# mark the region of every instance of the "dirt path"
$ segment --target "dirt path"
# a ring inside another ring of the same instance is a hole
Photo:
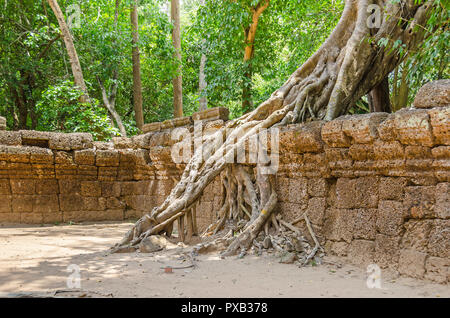
[[[362,269],[347,265],[338,268],[332,265],[302,268],[292,265],[280,264],[274,256],[248,256],[242,259],[230,258],[223,260],[216,255],[198,256],[197,268],[181,269],[174,269],[174,273],[167,275],[161,267],[168,265],[183,266],[179,258],[183,250],[179,248],[153,254],[123,254],[107,255],[106,250],[120,240],[132,224],[126,223],[110,223],[105,224],[71,225],[42,227],[20,226],[0,226],[0,293],[44,292],[60,289],[67,289],[68,266],[72,264],[79,266],[81,278],[81,289],[103,295],[111,294],[115,297],[450,297],[450,287],[406,278],[393,278],[383,272],[382,289],[369,289],[366,285],[366,272]]]

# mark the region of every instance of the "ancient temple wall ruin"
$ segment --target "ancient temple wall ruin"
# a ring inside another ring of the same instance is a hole
[[[450,107],[438,107],[429,109],[408,109],[392,114],[378,113],[342,117],[330,122],[315,122],[284,127],[280,130],[280,164],[277,176],[279,201],[277,209],[287,221],[293,221],[307,213],[322,244],[328,253],[339,256],[359,265],[376,264],[383,268],[390,268],[404,275],[445,283],[449,280],[450,252]],[[91,134],[66,134],[25,131],[0,131],[0,223],[37,224],[44,223],[135,219],[163,202],[184,169],[184,165],[172,162],[171,150],[176,141],[172,140],[171,133],[175,127],[183,126],[192,132],[194,120],[204,120],[206,128],[212,131],[224,125],[227,115],[223,109],[216,109],[190,117],[147,125],[145,134],[131,138],[116,138],[110,143],[93,142]],[[197,222],[201,231],[216,220],[220,208],[222,188],[218,178],[204,190],[197,209]],[[304,222],[295,223],[308,236]]]

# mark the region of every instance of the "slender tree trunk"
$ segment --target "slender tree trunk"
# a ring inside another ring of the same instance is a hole
[[[117,85],[113,83],[112,91],[109,97],[108,98],[107,93],[103,83],[99,77],[97,77],[97,80],[99,84],[102,94],[102,98],[105,106],[110,114],[117,124],[117,125],[122,136],[125,137],[127,136],[126,130],[124,126],[120,116],[117,112],[115,108],[115,101],[117,90]]]
[[[179,0],[171,0],[171,17],[173,24],[173,30],[172,37],[173,43],[175,50],[175,58],[178,64],[177,76],[173,79],[174,111],[174,118],[181,117],[183,116],[183,107],[182,84],[182,68],[181,45],[181,36],[180,13],[180,7]]]
[[[79,60],[70,32],[65,20],[63,13],[60,8],[56,0],[48,0],[48,2],[57,19],[62,35],[66,48],[69,58],[72,70],[75,85],[82,90],[84,94],[81,98],[81,102],[89,102],[89,96],[87,88],[84,79],[81,66]]]
[[[370,112],[384,112],[391,113],[392,111],[391,102],[390,104],[389,82],[388,77],[386,77],[380,84],[371,90],[368,94],[369,106]]]
[[[136,125],[141,132],[144,124],[143,111],[143,102],[142,91],[140,59],[140,55],[138,43],[139,42],[138,23],[138,0],[133,0],[131,8],[132,39],[132,46],[133,44],[132,53],[133,75],[133,100],[135,115]]]
[[[252,61],[254,54],[254,46],[257,28],[261,14],[266,10],[270,3],[270,0],[261,1],[257,6],[252,9],[252,21],[249,27],[245,29],[245,39],[246,43],[244,57],[244,69],[242,88],[242,108],[244,113],[247,113],[253,109],[252,92],[251,94],[252,86],[252,78],[253,72],[252,65]]]
[[[205,89],[207,85],[206,80],[205,70],[206,62],[207,59],[205,54],[203,52],[202,54],[200,63],[199,78],[199,91],[200,95],[199,104],[199,109],[200,111],[205,110],[209,107],[207,105],[208,103],[207,99],[205,96],[201,96]],[[200,0],[200,6],[204,6],[205,1],[204,0]],[[202,42],[202,49],[204,49],[204,46],[206,41],[204,39]]]

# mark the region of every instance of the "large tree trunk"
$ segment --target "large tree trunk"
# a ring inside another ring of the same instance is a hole
[[[138,23],[138,0],[133,0],[131,7],[131,11],[132,37],[132,53],[133,75],[133,102],[134,108],[136,125],[141,132],[144,124],[143,111],[143,104],[142,89],[141,76],[140,57],[140,53],[138,44],[139,40]]]
[[[47,0],[56,17],[59,25],[66,48],[69,58],[71,66],[75,84],[78,88],[82,90],[84,94],[81,98],[82,102],[89,102],[89,96],[87,88],[84,79],[81,66],[79,60],[69,29],[64,18],[64,16],[56,0]]]
[[[177,74],[173,80],[173,94],[174,114],[174,118],[181,117],[183,116],[183,107],[182,84],[182,68],[181,45],[181,35],[180,12],[180,7],[179,0],[171,0],[171,17],[173,24],[173,29],[172,38],[175,51],[175,58],[178,64]]]
[[[370,112],[384,112],[391,113],[392,111],[390,100],[389,83],[388,77],[386,77],[379,85],[375,87],[367,94],[369,105]]]
[[[212,146],[217,139],[228,129],[232,130],[221,147],[203,161],[202,150],[198,149],[186,167],[180,181],[173,189],[163,204],[139,220],[116,247],[115,251],[134,248],[146,237],[166,232],[174,221],[193,209],[206,186],[220,174],[226,191],[221,211],[220,209],[221,222],[214,226],[223,226],[223,219],[239,217],[251,208],[254,212],[237,238],[232,238],[226,254],[230,255],[246,249],[252,244],[252,239],[271,221],[275,228],[277,223],[272,213],[277,199],[273,178],[260,178],[260,173],[253,175],[253,170],[230,162],[236,162],[236,150],[244,147],[244,142],[258,134],[265,132],[270,128],[304,121],[308,119],[320,119],[331,120],[346,113],[359,99],[381,83],[386,77],[402,60],[396,52],[388,54],[386,48],[377,45],[380,38],[387,37],[392,41],[401,40],[408,50],[414,49],[423,38],[423,28],[416,25],[424,26],[431,6],[432,0],[418,5],[413,0],[394,3],[389,0],[376,2],[386,7],[381,26],[375,34],[371,35],[367,24],[368,14],[368,5],[375,2],[366,0],[347,0],[340,21],[330,36],[312,57],[305,62],[270,98],[253,111],[236,120],[228,122],[225,128],[204,139],[203,148]],[[406,20],[411,20],[410,24],[398,23]],[[237,206],[242,200],[248,205]],[[242,195],[244,188],[248,195]],[[260,190],[254,191],[258,185]],[[258,166],[258,171],[263,168]]]

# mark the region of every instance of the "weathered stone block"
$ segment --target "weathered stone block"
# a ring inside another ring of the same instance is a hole
[[[211,108],[203,111],[197,112],[192,115],[192,119],[195,121],[214,120],[219,120],[228,121],[229,117],[229,112],[228,108],[222,107],[218,107],[214,108]]]
[[[353,237],[357,239],[371,240],[375,240],[376,233],[376,229],[377,209],[357,209],[355,214],[354,225]]]
[[[414,107],[419,108],[424,108],[443,107],[450,106],[450,79],[443,79],[441,80],[431,81],[420,88],[415,97],[414,103]]]
[[[385,113],[369,113],[371,114],[357,115],[352,116],[348,119],[343,121],[342,128],[343,132],[352,139],[353,143],[365,144],[374,142],[378,137],[378,127],[389,115]]]
[[[375,141],[373,151],[374,149],[375,159],[379,160],[402,159],[404,158],[404,147],[397,141],[389,142],[385,142],[380,140],[376,140],[378,141]]]
[[[337,241],[343,240],[350,243],[353,238],[354,223],[356,212],[355,210],[341,209],[335,209],[331,208],[326,210],[326,218],[324,223],[323,232],[325,237],[330,240]]]
[[[119,197],[121,194],[121,190],[120,183],[118,182],[101,182],[102,196],[105,197]]]
[[[115,197],[108,197],[106,203],[106,204],[107,209],[123,209],[126,207],[126,203],[122,202],[122,201]]]
[[[100,182],[96,181],[82,181],[81,184],[81,195],[88,197],[97,197],[101,196],[101,186]]]
[[[47,213],[46,212],[42,213],[43,220],[42,223],[47,224],[52,224],[59,223],[63,222],[63,214],[60,212],[51,212]]]
[[[95,163],[95,151],[92,149],[87,149],[83,150],[79,150],[74,152],[74,161],[76,164],[83,165],[94,165]]]
[[[324,197],[328,194],[329,186],[326,178],[308,178],[308,194],[313,197]]]
[[[384,141],[388,141],[390,142],[394,141],[398,139],[396,130],[395,129],[395,114],[389,114],[387,118],[378,126],[378,134],[380,139]]]
[[[328,122],[323,125],[321,135],[322,133],[322,139],[328,146],[337,148],[344,147],[349,147],[351,144],[351,139],[344,133],[343,128],[343,122],[350,116],[344,116],[339,118],[332,121]]]
[[[56,151],[55,154],[55,162],[56,164],[67,165],[73,165],[74,163],[73,157],[71,153],[64,151]]]
[[[0,216],[0,221],[1,223],[10,224],[14,224],[20,223],[20,213],[1,213]],[[1,207],[1,202],[0,205]]]
[[[435,217],[435,212],[434,208],[435,200],[435,190],[436,190],[434,186],[410,186],[405,188],[405,194],[404,205],[409,217],[418,219],[430,217]]]
[[[80,194],[81,190],[81,186],[80,181],[74,180],[59,180],[59,188],[60,194]]]
[[[404,193],[404,189],[407,183],[406,178],[398,177],[400,178],[392,177],[380,177],[379,196],[379,200],[395,200],[399,201],[403,200]]]
[[[20,216],[20,223],[25,224],[42,224],[43,222],[43,214],[41,213],[21,213]]]
[[[324,221],[325,213],[327,206],[326,198],[314,197],[315,198],[310,198],[308,201],[308,206],[306,210],[308,216],[311,222],[317,225],[322,226]]]
[[[8,131],[0,129],[0,144],[7,145],[17,146],[22,144],[21,134],[20,132]]]
[[[401,274],[417,278],[423,278],[425,271],[425,263],[427,254],[419,252],[414,250],[407,249],[400,252],[398,271]]]
[[[336,185],[336,193],[337,197],[336,204],[338,208],[376,208],[378,203],[378,191],[379,177],[361,177],[352,179],[346,178],[339,178]]]
[[[10,183],[9,179],[0,179],[0,195],[6,195],[11,194],[11,190]]]
[[[57,193],[52,195],[38,195],[34,197],[33,208],[33,213],[52,213],[59,212],[59,202]]]
[[[105,198],[93,197],[83,197],[83,206],[85,210],[90,211],[102,211],[106,209],[107,207],[107,201]]]
[[[308,197],[307,188],[307,184],[308,180],[305,178],[301,178],[299,179],[290,179],[289,182],[289,202],[301,204],[305,206],[305,208],[308,203],[307,201]]]
[[[17,163],[29,163],[30,161],[30,154],[29,147],[17,146],[5,146],[5,148],[7,152],[7,156],[6,160],[10,162]]]
[[[96,166],[86,165],[78,165],[77,170],[77,174],[79,179],[84,180],[96,180],[98,175],[98,169]]]
[[[93,147],[93,139],[91,134],[87,133],[70,133],[66,134],[60,133],[53,133],[50,135],[49,146],[51,149],[60,150],[67,150],[65,151],[73,150],[88,149]]]
[[[337,256],[344,257],[348,255],[349,243],[343,242],[339,242],[327,241],[327,245],[325,245],[325,250],[328,250],[333,254]],[[328,248],[326,247],[329,246]]]
[[[395,120],[395,127],[399,141],[403,144],[410,145],[434,146],[434,141],[432,133],[432,129],[430,123],[430,117],[425,110],[401,110],[396,113]]]
[[[12,211],[12,196],[10,195],[0,195],[0,213],[11,213]],[[4,217],[2,216],[0,216],[0,218],[2,218]],[[1,219],[0,220],[1,222]]]
[[[410,220],[404,224],[405,232],[402,237],[401,244],[402,248],[407,248],[426,253],[428,249],[428,243],[431,231],[433,227],[433,220]]]
[[[382,268],[390,267],[393,268],[397,268],[398,264],[399,254],[400,238],[395,236],[389,236],[382,234],[377,234],[375,242],[375,249],[374,260],[375,264],[376,264]]]
[[[450,184],[448,183],[440,183],[436,186],[435,197],[435,203],[434,210],[437,217],[445,219],[449,219],[450,217]]]
[[[33,212],[34,195],[13,195],[12,198],[12,211],[16,213],[24,213]]]
[[[98,170],[98,180],[101,181],[112,181],[117,180],[118,168],[116,167],[99,167]]]
[[[119,166],[119,152],[116,150],[98,150],[96,153],[96,165],[100,167],[115,167]]]
[[[445,107],[447,108],[442,108],[432,109],[428,111],[430,118],[430,123],[432,127],[432,131],[434,138],[436,144],[441,145],[450,145],[450,107]]]
[[[402,230],[402,226],[406,215],[405,210],[401,202],[393,201],[380,201],[378,208],[378,213],[376,221],[377,231],[382,234],[393,236],[399,235]]]
[[[35,185],[36,181],[34,180],[20,179],[13,179],[9,182],[11,182],[11,190],[13,194],[27,194],[32,195],[30,194],[35,194]]]
[[[425,276],[426,279],[434,281],[438,283],[445,283],[449,282],[450,278],[450,259],[433,257],[428,257],[426,260],[425,267],[426,271]]]
[[[54,156],[52,151],[49,149],[40,148],[36,147],[30,147],[30,163],[38,163],[53,164],[54,160]]]
[[[143,127],[143,133],[145,134],[149,132],[160,131],[161,129],[161,123],[159,122],[155,122],[153,123],[145,124]]]
[[[438,257],[446,258],[450,258],[450,220],[435,220],[432,229],[430,233],[428,244],[428,253],[433,256]]]
[[[132,139],[131,138],[123,137],[113,137],[112,140],[115,149],[130,149],[134,148],[134,144]]]
[[[348,251],[348,259],[353,263],[357,265],[367,266],[373,263],[375,250],[375,241],[359,240],[353,240],[350,244]]]
[[[60,194],[59,197],[60,207],[61,211],[65,212],[74,211],[82,211],[84,208],[84,204],[83,197],[77,194]]]
[[[280,152],[302,153],[309,152],[318,152],[322,151],[323,147],[323,142],[321,138],[321,129],[324,122],[315,122],[299,125],[292,125],[282,128],[280,132]]]

